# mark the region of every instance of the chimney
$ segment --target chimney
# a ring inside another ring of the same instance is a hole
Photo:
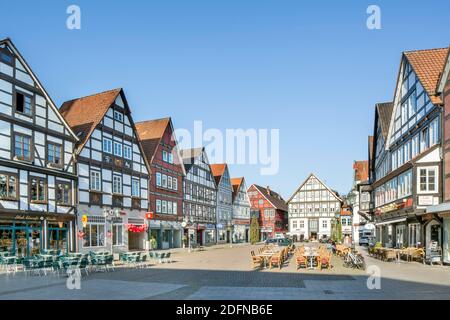
[[[271,191],[269,186],[266,186],[266,190],[269,195],[271,195]]]

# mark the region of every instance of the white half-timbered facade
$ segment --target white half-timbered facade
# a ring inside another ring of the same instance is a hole
[[[61,113],[79,137],[80,141],[76,148],[79,180],[78,186],[79,198],[78,210],[79,214],[79,251],[84,252],[88,251],[107,250],[114,252],[121,252],[136,249],[145,249],[147,245],[147,231],[148,225],[145,215],[148,210],[149,165],[143,155],[143,150],[137,136],[129,107],[122,89],[113,90],[65,102],[61,108]]]
[[[331,237],[332,229],[332,224],[336,218],[336,214],[340,212],[342,204],[342,199],[319,179],[313,174],[311,174],[299,187],[288,201],[289,219],[289,232],[298,239],[318,239]]]
[[[75,232],[76,212],[75,208],[76,200],[75,188],[77,179],[74,157],[74,149],[77,138],[63,118],[40,82],[10,39],[0,40],[0,251],[9,251],[17,257],[24,257],[40,253],[48,249],[58,250],[63,253],[75,250]]]
[[[232,198],[233,204],[232,224],[233,230],[232,239],[233,243],[249,242],[250,216],[251,203],[247,193],[247,189],[244,177],[239,178],[232,178],[231,182],[233,190]]]

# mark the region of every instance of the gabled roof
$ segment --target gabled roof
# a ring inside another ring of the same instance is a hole
[[[170,118],[164,118],[162,119],[152,120],[140,122],[136,122],[136,130],[149,162],[152,162],[159,144],[165,133],[167,126],[170,124],[171,120]]]
[[[110,107],[115,101],[122,90],[123,89],[119,88],[87,96],[64,102],[60,109],[61,113],[77,136],[78,136],[79,140],[78,152],[80,152],[96,127],[101,121]]]
[[[183,162],[184,168],[185,168],[185,172],[188,172],[194,163],[196,158],[197,158],[203,154],[205,154],[205,157],[207,157],[204,146],[199,148],[195,148],[187,149],[180,150],[180,156]]]
[[[73,131],[70,126],[61,114],[56,105],[53,101],[50,96],[45,89],[26,61],[22,56],[13,43],[8,37],[4,39],[0,40],[0,45],[5,45],[9,47],[20,62],[28,72],[30,76],[37,85],[49,103],[51,109],[52,108],[55,113],[75,141],[78,141],[77,135]]]
[[[441,74],[436,90],[438,93],[442,93],[444,90],[447,80],[448,78],[449,80],[450,70],[450,47],[449,45],[446,61],[443,72]]]
[[[343,201],[335,191],[330,188],[319,178],[314,174],[312,172],[300,185],[289,199],[287,202],[288,203],[291,201],[300,190],[307,181],[312,177],[316,178],[326,189],[327,190],[335,197],[338,201],[343,202]]]
[[[264,187],[258,186],[260,185],[253,184],[252,187],[253,185],[263,197],[272,204],[275,209],[281,210],[287,212],[288,212],[288,207],[286,203],[282,197],[277,193]]]
[[[436,49],[420,50],[403,52],[408,61],[411,65],[433,104],[443,104],[440,96],[436,94],[436,89],[445,65],[449,50],[449,48],[438,48]]]
[[[214,177],[217,185],[219,185],[221,179],[227,167],[227,164],[210,164],[212,174]]]
[[[391,119],[394,106],[393,102],[387,102],[383,103],[377,103],[376,105],[376,109],[378,116],[378,118],[377,118],[379,122],[381,127],[382,135],[385,141],[387,141],[388,134],[389,130],[389,127]],[[377,130],[377,128],[374,129]]]
[[[231,183],[233,191],[232,194],[232,200],[234,203],[234,200],[240,189],[244,181],[244,177],[239,177],[241,178],[231,178]]]
[[[175,134],[174,129],[171,118],[169,117],[167,118],[144,121],[136,123],[135,124],[137,136],[138,136],[146,157],[149,163],[153,162],[154,156],[168,126],[170,126],[172,133],[172,139],[174,139],[176,146],[176,151],[180,162],[182,159]],[[183,163],[179,163],[182,168],[184,176],[186,173]],[[178,164],[178,160],[177,160],[176,164]]]

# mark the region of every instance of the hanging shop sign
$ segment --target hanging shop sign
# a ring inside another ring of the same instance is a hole
[[[147,212],[145,216],[147,220],[150,220],[154,218],[154,213],[152,212]]]
[[[82,218],[81,222],[82,221],[83,228],[86,228],[88,221],[88,217],[87,215],[83,215]]]

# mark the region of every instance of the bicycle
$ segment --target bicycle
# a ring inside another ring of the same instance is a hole
[[[366,269],[366,266],[364,258],[361,254],[360,254],[356,252],[350,251],[345,254],[344,259],[344,267],[350,268],[354,268],[364,270]]]

